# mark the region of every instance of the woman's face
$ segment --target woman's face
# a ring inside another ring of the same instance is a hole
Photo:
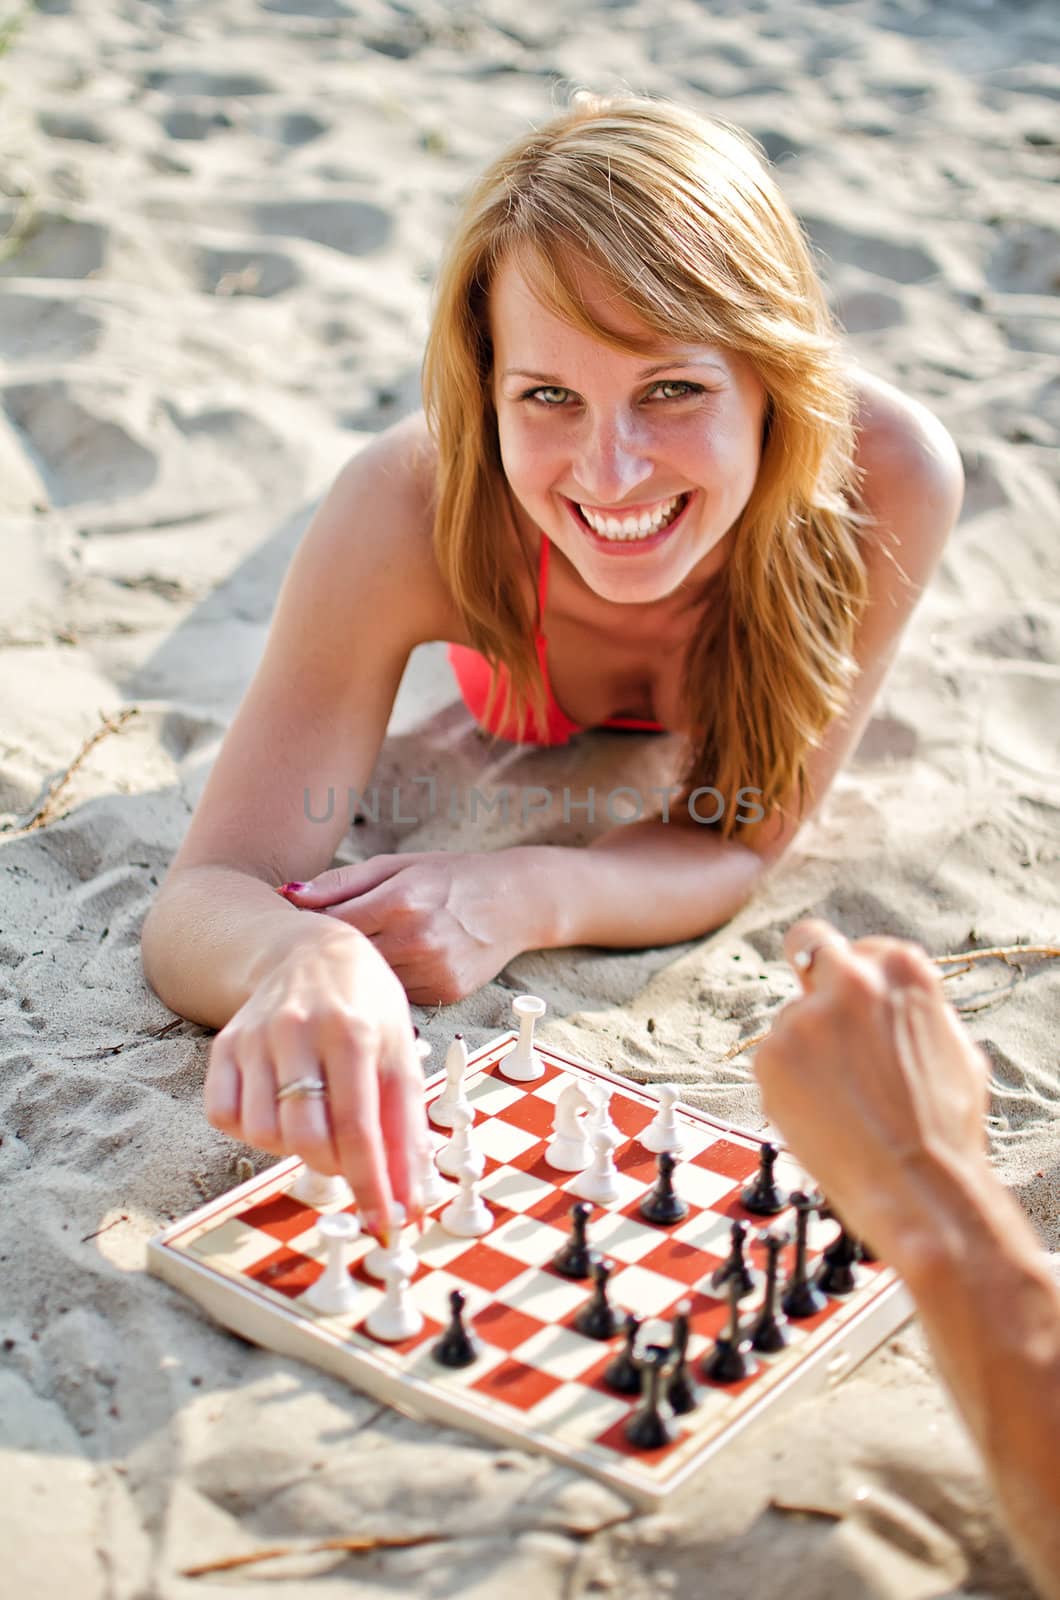
[[[716,346],[656,345],[649,354],[620,352],[555,316],[535,298],[515,259],[509,258],[497,272],[489,300],[494,356],[493,389],[504,470],[517,503],[536,526],[559,547],[589,587],[602,598],[621,603],[649,603],[669,596],[691,576],[697,584],[718,570],[729,554],[726,536],[750,497],[759,466],[766,394],[748,358]],[[583,301],[600,322],[623,334],[643,335],[646,328],[592,269],[582,265],[577,275]]]

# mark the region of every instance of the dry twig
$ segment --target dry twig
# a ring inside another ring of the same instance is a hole
[[[107,734],[119,732],[129,720],[139,714],[139,708],[131,707],[123,710],[114,717],[104,717],[102,724],[85,742],[65,771],[53,780],[36,812],[27,824],[17,828],[0,830],[6,838],[22,837],[46,825],[56,818],[58,810],[58,798],[88,754]]]
[[[930,958],[937,967],[958,962],[965,964],[941,975],[944,982],[970,971],[974,963],[989,959],[999,960],[1013,968],[1022,976],[1023,969],[1016,957],[1050,959],[1060,958],[1060,945],[1013,945],[947,954]],[[739,1041],[719,1058],[719,1065],[751,1050],[768,1038],[770,1030],[766,1029],[750,1038]],[[963,1014],[983,1009],[982,1004],[957,1005],[956,1009]]]

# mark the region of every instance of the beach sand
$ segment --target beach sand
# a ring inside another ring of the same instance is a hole
[[[439,1059],[457,1028],[476,1046],[509,1026],[511,993],[530,989],[549,1001],[543,1036],[645,1081],[677,1080],[692,1103],[755,1128],[762,1123],[747,1054],[723,1059],[796,991],[780,943],[797,916],[824,913],[848,933],[915,937],[931,953],[1057,939],[1060,923],[1060,609],[1056,467],[1060,406],[1056,194],[1060,28],[1048,5],[881,0],[699,5],[683,0],[398,5],[384,0],[43,0],[3,39],[1,288],[0,879],[0,1425],[4,1595],[119,1600],[219,1595],[490,1596],[765,1599],[1027,1594],[992,1511],[989,1492],[914,1325],[829,1395],[788,1414],[664,1514],[635,1518],[616,1495],[548,1462],[404,1419],[310,1369],[241,1344],[144,1271],[148,1237],[233,1182],[238,1149],[207,1124],[200,1102],[209,1031],[171,1016],[141,976],[139,929],[263,645],[277,586],[299,535],[336,469],[374,433],[415,406],[431,279],[455,200],[489,155],[564,100],[561,82],[660,93],[734,119],[761,139],[812,236],[856,358],[931,406],[958,439],[969,477],[966,508],[853,760],[774,878],[730,924],[698,943],[642,952],[565,951],[524,955],[465,1003],[416,1015]],[[412,659],[380,763],[381,820],[349,831],[339,861],[383,850],[584,838],[585,816],[448,821],[446,797],[473,784],[609,790],[631,773],[646,787],[665,761],[665,742],[592,735],[551,754],[487,746],[471,727],[437,644]],[[997,1163],[1052,1251],[1057,1250],[1060,964],[979,967],[949,984],[993,1065],[990,1132]],[[443,1532],[445,1543],[367,1556],[319,1555],[192,1581],[185,1568],[250,1550],[364,1532]],[[433,775],[441,814],[393,822],[389,788]],[[95,733],[102,733],[34,826],[49,790]]]

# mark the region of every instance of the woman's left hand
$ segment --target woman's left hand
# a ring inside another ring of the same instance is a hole
[[[329,869],[307,884],[283,886],[278,892],[299,908],[316,911],[346,922],[366,935],[402,981],[410,1001],[418,1005],[448,1004],[467,996],[489,981],[516,955],[537,945],[532,850],[515,848],[491,853],[430,852],[381,855],[361,863]]]

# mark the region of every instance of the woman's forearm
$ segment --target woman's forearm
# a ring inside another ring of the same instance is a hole
[[[974,1173],[932,1162],[910,1177],[909,1203],[888,1219],[874,1243],[908,1283],[938,1365],[989,1468],[1012,1538],[1043,1595],[1060,1598],[1060,1294],[1033,1230],[1012,1197],[986,1168]]]
[[[532,847],[528,885],[541,911],[540,947],[551,948],[583,944],[614,948],[637,948],[671,944],[700,937],[728,921],[749,897],[766,867],[761,857],[743,846],[725,841],[705,830],[647,820],[614,829],[587,848]]]
[[[297,945],[342,938],[362,938],[356,930],[323,915],[299,911],[278,896],[271,886],[243,871],[219,866],[187,867],[166,882],[146,917],[142,933],[142,961],[147,981],[166,1005],[180,1016],[220,1030],[244,1004],[266,973]]]

